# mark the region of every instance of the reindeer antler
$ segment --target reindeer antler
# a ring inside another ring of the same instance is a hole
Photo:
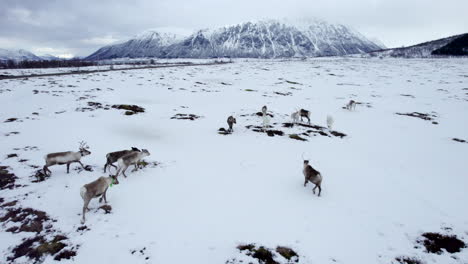
[[[79,148],[82,149],[88,149],[89,147],[85,141],[80,141],[79,144]]]

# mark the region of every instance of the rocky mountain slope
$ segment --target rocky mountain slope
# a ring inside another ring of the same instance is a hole
[[[297,23],[284,20],[269,20],[254,22],[250,22],[214,29],[207,29],[199,30],[192,34],[184,37],[166,33],[160,33],[156,31],[151,31],[122,43],[106,46],[91,54],[87,59],[97,60],[128,57],[132,58],[145,57],[168,58],[203,58],[222,57],[245,58],[270,58],[293,57],[309,57],[343,55],[360,53],[364,53],[385,48],[371,41],[356,31],[346,26],[337,24],[331,24],[321,20],[314,19],[309,21]]]

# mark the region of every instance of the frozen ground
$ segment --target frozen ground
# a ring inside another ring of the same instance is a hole
[[[0,69],[0,75],[7,76],[37,75],[44,74],[61,73],[65,73],[77,71],[81,72],[85,71],[108,70],[112,68],[114,69],[133,68],[139,68],[151,66],[158,66],[160,64],[174,64],[174,65],[187,63],[200,64],[204,64],[213,63],[216,61],[222,61],[226,62],[230,60],[226,59],[153,59],[149,58],[143,59],[131,59],[123,59],[105,60],[101,62],[103,65],[96,66],[78,67],[47,68],[16,69]],[[155,64],[153,65],[149,63],[154,60]],[[141,64],[135,64],[137,63],[143,63]],[[113,64],[112,66],[109,64]]]
[[[16,188],[0,190],[4,203],[19,200],[14,207],[31,208],[44,211],[54,220],[53,229],[68,237],[66,249],[76,250],[76,256],[63,263],[216,263],[257,261],[239,252],[236,246],[248,242],[274,249],[277,245],[293,248],[299,255],[299,263],[396,263],[395,257],[405,256],[418,259],[425,263],[468,263],[468,248],[453,254],[446,252],[439,254],[428,253],[417,242],[425,231],[452,234],[468,243],[468,144],[451,140],[457,138],[468,141],[468,60],[333,59],[299,61],[240,61],[225,65],[138,70],[0,81],[0,165],[7,166],[17,177]],[[91,202],[85,229],[79,232],[82,204],[79,188],[101,176],[106,153],[132,147],[147,148],[152,153],[145,161],[160,163],[136,172],[127,171],[128,178],[120,177],[120,184],[110,188],[107,196],[113,212],[104,215],[96,198]],[[75,170],[80,166],[75,164],[67,176],[65,166],[51,166],[52,176],[44,181],[34,183],[36,169],[30,166],[43,166],[46,153],[78,149],[79,140],[87,141],[92,154],[83,158],[84,164],[93,166],[94,172]],[[284,128],[281,123],[289,121],[289,114],[300,107],[310,110],[312,124],[324,126],[327,114],[336,119],[333,129],[346,134],[344,138],[311,133],[302,141],[291,139],[287,135],[304,133],[304,127]],[[38,235],[31,232],[5,232],[14,222],[0,222],[0,263],[5,263],[22,239]],[[303,188],[302,153],[323,176],[322,197],[312,195],[312,184]],[[261,119],[254,115],[264,105],[268,105],[272,125],[287,134],[273,137],[247,129],[247,125],[261,125]],[[123,110],[85,109],[90,101],[104,105],[133,104],[146,108],[145,113],[126,116]],[[229,114],[238,118],[232,135],[219,135],[217,129],[225,126]],[[434,120],[425,120],[395,113],[426,113]],[[201,118],[193,120],[170,119],[177,114],[195,114]],[[341,108],[351,99],[360,102],[353,112]],[[20,257],[14,263],[31,263],[26,257]],[[12,207],[1,206],[0,217]],[[54,263],[53,256],[46,256],[44,263]],[[276,261],[285,263],[278,255]]]

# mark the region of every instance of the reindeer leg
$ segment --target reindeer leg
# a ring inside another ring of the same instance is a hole
[[[104,166],[104,174],[106,171],[106,169],[108,165],[108,164],[107,162]]]
[[[127,171],[128,166],[127,166],[122,170],[122,174],[123,174],[125,178],[127,177],[125,173],[126,169]]]
[[[318,195],[320,198],[321,190],[321,185],[318,185],[319,192]]]
[[[82,162],[78,160],[77,162],[81,165],[84,170],[85,168],[85,167],[82,163]]]
[[[308,180],[306,178],[304,182],[304,186],[305,188],[308,182]]]
[[[68,163],[66,164],[67,168],[67,175],[69,173],[70,163]]]
[[[47,169],[48,171],[47,165],[44,165],[43,170],[43,171],[46,176],[51,176],[49,175],[51,174],[48,175],[47,173]]]
[[[106,205],[107,203],[106,194],[107,190],[107,188],[103,195],[104,201]]]
[[[315,195],[315,190],[318,186],[319,185],[315,185],[315,187],[313,188],[313,192]]]
[[[81,223],[84,224],[85,222],[85,216],[86,210],[90,210],[88,209],[88,205],[90,201],[90,199],[86,199],[88,200],[85,200],[82,213],[82,218]]]

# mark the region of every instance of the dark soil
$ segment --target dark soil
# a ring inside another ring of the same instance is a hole
[[[76,108],[75,112],[76,111],[82,112],[93,111],[98,109],[102,109],[107,110],[111,109],[111,106],[107,104],[104,105],[104,104],[97,102],[96,102],[91,101],[87,102],[88,107],[84,107]]]
[[[301,141],[307,141],[307,139],[303,138],[296,134],[291,134],[288,136],[292,139],[298,140]]]
[[[46,222],[51,221],[45,212],[36,210],[31,208],[22,208],[8,208],[5,215],[0,218],[0,222],[4,223],[9,222],[18,223],[15,229],[11,229],[12,233],[23,232],[33,232],[40,233],[45,229],[49,229],[50,227]]]
[[[133,115],[138,113],[142,113],[145,112],[145,109],[142,107],[135,105],[128,105],[122,104],[120,105],[112,105],[112,108],[123,110],[127,110],[123,113],[126,115]]]
[[[456,138],[452,138],[452,140],[457,142],[464,143],[468,143],[468,141],[462,139]]]
[[[413,112],[411,113],[396,113],[397,115],[401,115],[413,117],[422,119],[423,120],[430,121],[434,121],[434,118],[438,116],[435,115],[426,113]],[[438,124],[436,121],[435,124]],[[433,123],[434,125],[434,122]]]
[[[9,168],[5,166],[0,166],[0,189],[12,189],[18,187],[20,186],[15,184],[16,179],[18,179],[16,175],[12,173],[8,172]]]
[[[219,128],[218,130],[218,134],[224,135],[228,135],[232,133],[230,132],[224,128]]]
[[[290,92],[283,93],[281,92],[275,92],[273,93],[278,95],[285,96],[289,96],[293,94]]]
[[[242,244],[236,247],[243,253],[248,256],[258,259],[259,263],[270,264],[280,264],[274,260],[275,254],[273,249],[269,249],[263,246],[258,246],[254,244]],[[279,246],[276,248],[276,252],[289,261],[287,263],[299,262],[299,256],[295,251],[287,247]],[[235,259],[233,259],[232,263],[236,263]]]
[[[54,260],[60,261],[62,259],[70,259],[75,256],[76,256],[76,252],[71,250],[64,250],[58,254],[54,257]]]
[[[43,169],[40,169],[36,171],[34,175],[35,180],[31,181],[35,183],[44,181],[51,176],[44,174]]]
[[[276,252],[278,253],[286,259],[290,261],[293,260],[294,262],[298,262],[299,261],[299,257],[297,253],[293,250],[291,248],[279,246],[276,248]]]
[[[110,214],[112,210],[112,207],[111,206],[106,204],[107,205],[103,205],[98,208],[101,209],[106,213],[104,214]]]
[[[6,120],[5,119],[4,123],[14,122],[18,120],[18,118],[10,118]]]
[[[6,132],[5,136],[8,136],[20,134],[20,132],[14,131],[11,132],[7,133]]]
[[[5,231],[13,233],[24,232],[33,232],[37,234],[32,237],[25,239],[18,245],[12,249],[12,255],[8,256],[7,260],[14,263],[17,258],[26,257],[36,262],[40,262],[46,255],[56,255],[55,259],[59,260],[63,258],[69,258],[76,255],[76,252],[69,250],[63,250],[67,245],[65,241],[69,238],[60,234],[54,230],[52,225],[55,220],[49,218],[49,217],[45,212],[36,210],[31,208],[23,208],[19,207],[11,208],[12,207],[6,208],[7,206],[12,206],[16,205],[16,200],[2,205],[6,212],[0,219],[0,223],[11,223],[9,225],[16,224]]]
[[[438,233],[428,232],[422,234],[423,239],[416,242],[422,243],[426,249],[430,253],[440,254],[443,252],[442,249],[445,249],[447,252],[452,253],[460,252],[462,248],[465,248],[466,246],[465,242],[461,240],[455,235],[446,235]]]
[[[25,256],[32,260],[39,262],[46,255],[55,255],[68,245],[60,241],[68,239],[64,236],[60,235],[56,235],[52,240],[48,240],[43,236],[37,236],[23,240],[23,242],[17,246],[12,250],[13,255],[8,257],[7,260],[13,262],[18,258]],[[64,258],[64,256],[75,256],[76,252],[71,253],[72,251],[68,250],[64,250],[54,258],[57,260]]]
[[[188,120],[192,120],[192,121],[200,118],[201,117],[194,114],[181,114],[179,113],[170,118],[173,119]]]
[[[13,154],[8,154],[7,157],[7,159],[17,157],[19,156],[15,153],[11,153]]]
[[[254,114],[254,115],[262,117],[263,115],[263,113],[262,112],[258,112]],[[268,116],[272,118],[274,117],[274,115],[269,113],[267,113],[267,117]]]
[[[394,259],[399,263],[404,264],[423,264],[423,262],[418,259],[411,257],[401,256],[403,257],[398,257]]]

